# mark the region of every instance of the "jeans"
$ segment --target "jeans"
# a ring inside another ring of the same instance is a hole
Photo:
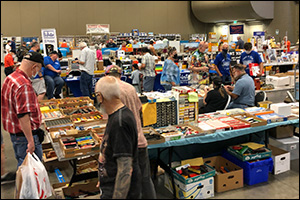
[[[91,75],[84,71],[81,71],[80,82],[80,89],[83,97],[84,96],[90,96],[88,97],[92,98],[92,92],[93,94],[92,87],[92,81],[93,75]]]
[[[138,148],[138,160],[141,173],[142,181],[142,191],[141,189],[142,195],[142,199],[156,199],[156,193],[154,185],[151,178],[150,164],[149,162],[148,151],[147,147],[145,148]]]
[[[163,86],[166,92],[167,91],[168,91],[172,89],[172,85],[163,85]]]
[[[17,167],[19,167],[23,162],[27,154],[27,151],[26,153],[28,143],[26,137],[18,137],[14,134],[10,134],[12,143],[13,143],[14,153],[15,151],[15,156],[18,162]],[[38,135],[33,135],[33,137],[35,145],[35,150],[34,152],[38,157],[42,162],[42,157],[43,153],[42,149],[42,145],[39,141]]]
[[[231,76],[229,75],[224,75],[220,78],[222,78],[222,82],[225,86],[226,83],[226,85],[230,85],[231,83]]]
[[[153,91],[155,79],[155,77],[145,76],[143,80],[143,84],[144,92],[149,92]]]
[[[239,104],[232,102],[230,102],[227,108],[227,109],[238,108],[245,109],[243,108],[250,107],[244,104]]]
[[[61,94],[61,91],[64,84],[64,80],[59,76],[55,76],[54,78],[50,76],[46,75],[45,74],[44,80],[45,78],[46,88],[46,92],[48,99],[52,99],[53,97],[53,95],[57,96]],[[53,94],[55,88],[56,88],[55,93],[56,94]]]

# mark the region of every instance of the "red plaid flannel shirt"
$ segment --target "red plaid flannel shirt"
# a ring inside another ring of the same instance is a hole
[[[22,131],[17,114],[30,113],[30,117],[31,129],[34,130],[38,129],[40,127],[42,120],[40,109],[38,102],[37,97],[32,86],[31,80],[29,78],[24,72],[19,69],[17,70],[5,78],[1,91],[1,111],[3,127],[7,132],[12,133],[17,133]]]

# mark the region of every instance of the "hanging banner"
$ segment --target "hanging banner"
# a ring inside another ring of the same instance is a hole
[[[229,26],[230,30],[230,34],[244,34],[244,26],[242,25],[231,25]]]
[[[50,29],[41,29],[42,38],[43,46],[43,56],[48,56],[50,52],[54,51],[58,51],[57,40],[56,33],[56,29],[52,28]]]
[[[111,33],[109,31],[109,24],[86,24],[86,34],[99,33],[109,33],[107,34]]]

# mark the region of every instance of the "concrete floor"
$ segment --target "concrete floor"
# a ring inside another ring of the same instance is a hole
[[[214,199],[299,199],[299,159],[291,161],[291,170],[278,175],[269,174],[269,178],[268,182],[256,184],[251,186],[246,185],[242,188],[221,193],[215,193]],[[6,160],[5,167],[6,171],[16,171],[17,162],[14,156],[14,152],[12,146],[9,135],[6,131],[3,130],[2,121],[1,124],[1,130],[4,138],[5,150],[5,156]],[[159,175],[155,181],[154,181],[158,199],[170,199],[174,197],[164,186],[164,175]],[[1,185],[1,199],[9,199],[14,198],[15,183]],[[72,173],[72,169],[69,164],[65,162],[64,165],[65,167],[60,169],[66,181],[70,180]],[[59,182],[56,175],[53,171],[48,171],[48,173],[51,184],[57,183]],[[1,68],[1,87],[5,76],[3,66]],[[59,168],[61,166],[56,166]]]

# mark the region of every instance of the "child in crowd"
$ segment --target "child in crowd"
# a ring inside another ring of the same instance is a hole
[[[135,88],[138,93],[141,93],[141,82],[140,80],[141,72],[140,72],[137,64],[133,64],[132,67],[134,71],[133,71],[131,76],[132,82],[132,84]]]

